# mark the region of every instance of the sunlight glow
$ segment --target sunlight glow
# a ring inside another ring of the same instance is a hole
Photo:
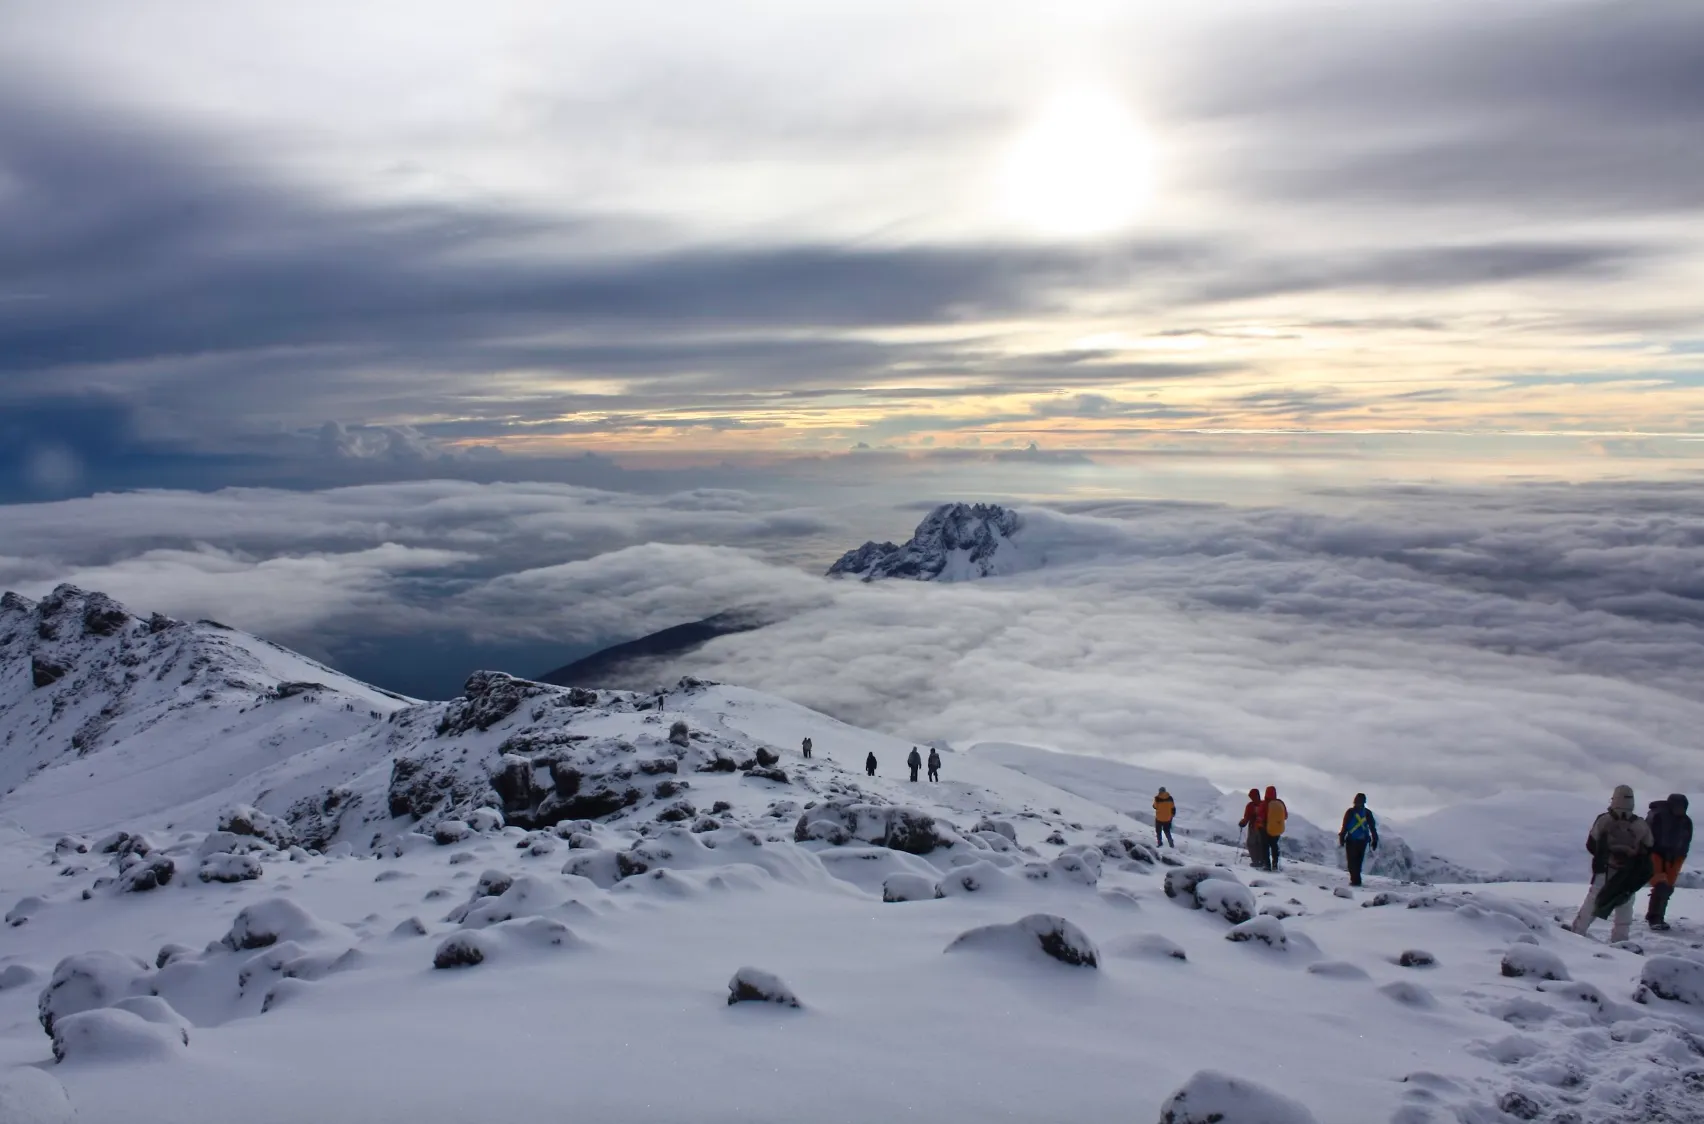
[[[1153,141],[1119,99],[1101,90],[1076,90],[1055,97],[1016,139],[1005,157],[1001,186],[1003,209],[1008,217],[1043,234],[1079,237],[1116,231],[1133,223],[1153,196],[1155,175]]]

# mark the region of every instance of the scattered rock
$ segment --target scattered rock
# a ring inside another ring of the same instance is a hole
[[[289,898],[273,897],[249,906],[239,912],[231,928],[219,943],[229,950],[244,950],[268,947],[282,940],[303,940],[315,938],[325,932],[325,927],[301,906]]]
[[[1159,1124],[1319,1124],[1311,1112],[1299,1103],[1256,1083],[1216,1071],[1206,1070],[1195,1073],[1162,1105]]]
[[[12,964],[0,969],[0,991],[10,990],[19,987],[28,985],[36,981],[39,974],[35,969],[23,964]]]
[[[1413,968],[1428,968],[1436,965],[1436,959],[1434,955],[1427,951],[1416,949],[1402,951],[1397,960],[1398,966]]]
[[[765,747],[759,746],[755,753],[755,760],[758,767],[765,768],[771,768],[780,762],[779,755]]]
[[[1348,887],[1342,886],[1338,886],[1333,889],[1333,895],[1338,898],[1350,900],[1353,900],[1354,896],[1353,890]]]
[[[794,838],[797,843],[818,840],[839,846],[857,841],[872,843],[913,854],[926,855],[941,846],[951,845],[951,840],[940,831],[934,818],[915,809],[893,806],[858,803],[842,800],[830,800],[802,812],[795,827]]]
[[[1076,967],[1098,968],[1100,952],[1081,929],[1063,917],[1038,913],[1029,915],[1014,923],[984,926],[966,931],[949,944],[946,951],[982,950],[1031,954],[1037,951],[1064,964]]]
[[[729,981],[728,1005],[751,1002],[766,1003],[792,1008],[799,1008],[803,1005],[789,987],[773,974],[749,967],[741,967]]]
[[[56,1061],[95,1059],[106,1061],[132,1061],[159,1060],[174,1056],[188,1045],[188,1033],[181,1028],[154,1023],[128,1010],[109,1007],[82,1012],[66,1017],[57,1023],[53,1032],[53,1051]]]
[[[1107,946],[1107,954],[1122,958],[1139,959],[1187,961],[1187,954],[1183,948],[1164,936],[1153,933],[1142,933],[1116,939]]]
[[[245,804],[239,804],[222,813],[218,822],[218,830],[240,836],[246,836],[258,838],[281,850],[286,849],[297,842],[296,834],[288,823]]]
[[[1195,895],[1201,909],[1221,916],[1234,925],[1243,923],[1255,916],[1255,901],[1252,891],[1238,883],[1219,879],[1207,879],[1196,884]]]
[[[23,925],[35,914],[45,907],[46,903],[43,899],[37,896],[26,896],[18,901],[6,915],[4,919],[6,924],[11,927],[19,927]]]
[[[453,845],[465,841],[474,834],[472,827],[463,820],[452,819],[441,821],[434,827],[433,834],[434,842],[441,846]]]
[[[1437,1007],[1437,1001],[1428,990],[1418,985],[1405,981],[1398,981],[1381,986],[1379,991],[1393,1000],[1403,1005],[1419,1009],[1430,1009]]]
[[[140,859],[126,868],[119,877],[118,883],[120,892],[145,892],[169,884],[175,875],[176,867],[174,861],[163,855],[152,855]]]
[[[669,743],[682,748],[689,748],[691,744],[689,727],[685,721],[677,719],[671,725],[668,738]]]

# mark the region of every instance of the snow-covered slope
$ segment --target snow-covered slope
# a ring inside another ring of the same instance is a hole
[[[742,688],[685,679],[663,696],[559,688],[482,671],[456,701],[407,705],[317,670],[320,688],[286,696],[277,686],[308,675],[275,648],[211,626],[153,625],[72,590],[50,608],[8,603],[4,768],[14,753],[49,762],[1,802],[0,1114],[22,1097],[68,1100],[81,1124],[340,1121],[410,1124],[517,1118],[625,1121],[1113,1120],[1342,1122],[1698,1121],[1699,1036],[1704,1035],[1704,901],[1694,889],[1676,895],[1673,934],[1636,932],[1639,950],[1561,931],[1578,886],[1496,885],[1446,891],[1381,877],[1353,892],[1328,852],[1259,873],[1211,827],[1160,853],[1143,818],[1160,782],[1200,824],[1234,823],[1238,800],[1200,782],[1021,746],[944,747],[941,783],[908,781],[905,743]],[[43,833],[73,818],[80,769],[108,820],[62,838]],[[50,684],[14,693],[17,663],[42,657],[67,665]],[[97,701],[113,713],[82,756],[67,743]],[[176,766],[171,730],[187,753],[222,770],[210,776]],[[320,718],[281,726],[269,714],[294,703]]]
[[[903,544],[871,541],[839,558],[827,571],[829,576],[854,576],[866,581],[882,578],[951,581],[966,580],[1027,569],[1024,553],[1014,540],[1024,524],[1016,512],[994,504],[949,503],[936,507],[919,523],[912,538]]]
[[[184,623],[158,615],[142,619],[104,595],[63,585],[37,603],[9,592],[0,597],[0,792],[0,817],[31,832],[86,830],[157,815],[232,784],[279,760],[367,729],[410,701],[355,681],[303,656],[210,621]]]

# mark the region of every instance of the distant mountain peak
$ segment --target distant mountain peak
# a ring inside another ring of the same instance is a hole
[[[985,577],[1017,568],[1012,537],[1023,527],[1019,513],[997,504],[945,503],[932,510],[918,525],[912,537],[903,544],[870,541],[844,555],[827,570],[828,576],[855,576],[866,582],[881,578],[952,581]]]

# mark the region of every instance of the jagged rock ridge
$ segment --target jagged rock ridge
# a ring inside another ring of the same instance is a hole
[[[870,541],[840,557],[827,571],[828,576],[855,576],[866,582],[881,578],[952,581],[984,577],[1009,570],[1016,552],[1011,540],[1023,525],[1018,513],[996,504],[949,503],[937,507],[919,523],[911,539],[903,544]]]

